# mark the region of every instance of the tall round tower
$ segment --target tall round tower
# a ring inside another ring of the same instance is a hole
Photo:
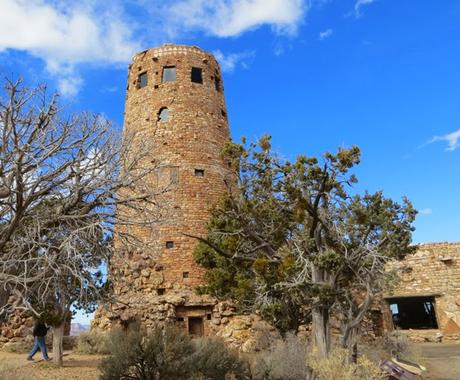
[[[208,334],[214,303],[209,297],[197,296],[193,289],[202,282],[204,270],[193,260],[193,251],[197,243],[196,239],[187,236],[205,234],[211,208],[226,191],[225,180],[232,174],[221,155],[225,142],[230,138],[220,68],[214,56],[196,47],[168,44],[136,54],[129,68],[124,124],[124,134],[135,132],[143,138],[154,141],[151,158],[159,167],[150,180],[151,185],[159,189],[166,189],[159,197],[158,201],[166,206],[161,219],[152,229],[139,228],[130,232],[145,241],[151,241],[145,252],[128,252],[118,253],[111,265],[111,273],[118,302],[110,306],[107,312],[99,311],[95,324],[101,325],[118,321],[122,323],[137,319],[147,325],[163,321],[174,321],[194,334]]]

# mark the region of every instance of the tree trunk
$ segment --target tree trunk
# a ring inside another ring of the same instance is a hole
[[[345,328],[345,332],[342,338],[342,347],[348,349],[348,363],[356,363],[358,354],[358,345],[357,340],[359,336],[359,326],[352,327],[348,326]]]
[[[322,306],[317,306],[312,309],[312,327],[315,340],[315,343],[321,358],[326,358],[330,351],[331,340],[330,323],[329,308]]]
[[[321,304],[318,304],[312,308],[312,328],[316,346],[321,358],[327,358],[329,354],[331,346],[330,316],[329,314],[330,307],[326,302]],[[313,283],[323,286],[326,284],[327,272],[312,265],[312,277]]]
[[[64,329],[65,321],[62,321],[59,326],[54,326],[53,329],[53,363],[57,366],[61,367],[63,364],[63,343]]]

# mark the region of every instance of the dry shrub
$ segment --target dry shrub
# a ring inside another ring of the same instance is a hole
[[[3,345],[2,350],[3,351],[13,353],[26,353],[30,351],[33,345],[33,336],[32,338],[26,337],[25,339],[15,342],[9,342]]]
[[[333,379],[348,380],[382,380],[386,378],[382,372],[377,366],[364,356],[360,356],[357,363],[347,364],[346,362],[349,354],[347,350],[339,348],[335,348],[331,352],[327,359],[319,358],[316,349],[309,353],[307,360],[309,366],[315,375],[311,376],[316,380],[329,380]]]
[[[381,340],[381,344],[384,350],[387,352],[388,356],[397,357],[417,363],[420,362],[422,356],[419,348],[412,343],[406,335],[402,331],[398,330],[395,330],[385,333]]]
[[[276,341],[267,351],[263,351],[255,355],[251,363],[251,370],[253,378],[257,380],[263,380],[267,379],[274,380],[297,380],[304,379],[308,370],[306,360],[308,349],[308,342],[305,338],[301,338],[293,334],[287,334],[285,339]]]
[[[225,379],[229,374],[233,374],[233,379],[242,379],[249,378],[249,367],[247,363],[239,358],[238,352],[230,349],[226,346],[223,340],[213,337],[215,338],[204,338],[193,341],[195,351],[191,358],[199,378],[208,379]]]
[[[222,341],[215,339],[192,340],[186,332],[169,327],[162,328],[158,327],[147,333],[138,326],[134,326],[127,331],[117,330],[110,334],[109,345],[110,355],[102,361],[100,368],[101,372],[100,380],[122,380],[126,379],[139,380],[192,379],[209,379],[222,380],[233,375],[233,379],[242,379],[249,378],[249,373],[245,365],[235,352],[229,350]]]
[[[253,379],[258,380],[329,380],[333,379],[348,380],[377,380],[384,379],[380,370],[377,365],[364,356],[360,356],[357,364],[347,364],[348,354],[348,350],[337,348],[332,351],[327,359],[321,359],[315,349],[312,349],[307,339],[296,336],[293,334],[288,334],[284,340],[276,342],[268,351],[263,351],[254,356],[251,364],[251,368]]]
[[[109,354],[109,345],[110,333],[94,330],[95,331],[90,330],[81,333],[78,337],[75,352],[82,354]]]

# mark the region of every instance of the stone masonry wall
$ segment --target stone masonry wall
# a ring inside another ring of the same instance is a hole
[[[400,297],[427,296],[434,296],[437,321],[439,330],[431,331],[410,331],[410,335],[419,340],[426,340],[425,336],[430,335],[442,334],[447,339],[460,339],[460,243],[432,243],[420,245],[416,253],[408,256],[404,260],[391,263],[390,269],[396,269],[400,277],[400,281],[391,293],[386,295],[386,300],[383,307],[385,315],[385,330],[393,329],[388,303],[393,298]]]
[[[221,154],[225,144],[230,139],[220,68],[214,57],[196,47],[171,45],[165,45],[136,54],[129,68],[124,127],[125,134],[135,131],[143,138],[154,142],[151,158],[160,167],[155,176],[149,179],[151,186],[159,190],[168,189],[158,199],[164,207],[162,218],[154,228],[137,228],[129,232],[148,243],[147,250],[118,251],[110,266],[110,275],[114,285],[116,302],[99,309],[93,322],[93,327],[107,329],[117,324],[126,325],[137,319],[147,328],[159,323],[173,323],[190,331],[204,335],[220,335],[236,347],[255,347],[256,341],[248,338],[248,334],[256,336],[266,333],[276,335],[275,331],[257,316],[235,316],[233,307],[227,303],[217,303],[212,297],[195,295],[194,287],[202,283],[204,270],[192,259],[197,240],[186,235],[205,235],[211,208],[227,191],[226,183],[234,181],[234,176]],[[202,69],[202,83],[195,83],[191,81],[192,67]],[[175,68],[176,80],[164,82],[163,77],[165,68]],[[167,121],[161,120],[161,110],[166,107],[170,113]]]

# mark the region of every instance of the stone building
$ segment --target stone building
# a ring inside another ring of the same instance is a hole
[[[234,175],[222,156],[222,150],[230,137],[220,68],[213,55],[191,46],[165,45],[136,54],[129,68],[124,123],[124,134],[135,130],[144,138],[155,142],[151,157],[160,167],[150,180],[151,186],[167,190],[161,196],[160,203],[167,205],[160,222],[152,228],[138,228],[132,232],[145,241],[149,241],[147,250],[127,252],[119,249],[111,264],[110,275],[112,279],[117,302],[98,310],[92,326],[105,329],[116,324],[126,325],[135,320],[139,320],[148,327],[160,322],[175,323],[195,335],[222,334],[229,340],[231,335],[240,342],[247,341],[247,328],[253,325],[265,326],[257,316],[241,316],[234,319],[232,305],[217,302],[209,296],[198,296],[193,289],[202,282],[204,270],[193,260],[193,251],[198,241],[188,235],[205,235],[211,208],[227,190],[227,183],[234,180]],[[244,336],[237,337],[239,329]]]
[[[383,310],[383,330],[390,330],[399,328],[405,331],[413,340],[421,340],[460,339],[460,243],[431,243],[420,245],[415,253],[407,256],[404,260],[391,263],[390,269],[395,269],[399,275],[400,280],[390,294],[384,295]]]

